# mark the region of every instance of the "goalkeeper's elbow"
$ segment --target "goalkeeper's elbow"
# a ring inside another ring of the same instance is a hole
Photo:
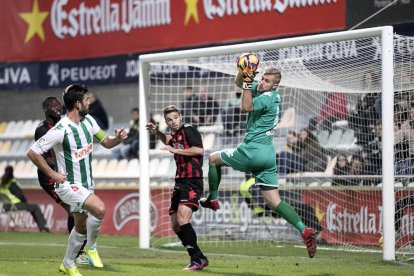
[[[241,107],[242,112],[252,112],[253,110],[253,105],[242,105],[242,109]]]

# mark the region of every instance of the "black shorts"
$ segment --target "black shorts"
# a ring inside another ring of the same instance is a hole
[[[54,183],[40,183],[40,185],[47,194],[54,199],[56,203],[62,205],[63,203],[59,196],[57,194],[55,190]]]
[[[171,201],[169,212],[170,215],[177,212],[179,205],[186,205],[190,207],[193,211],[197,211],[199,206],[199,200],[203,192],[203,178],[186,178],[184,179],[176,179],[176,180],[172,196]]]

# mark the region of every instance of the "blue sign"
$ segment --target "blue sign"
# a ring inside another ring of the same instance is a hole
[[[35,63],[6,63],[0,64],[0,89],[48,88],[59,87],[63,87],[76,82],[86,83],[89,85],[101,85],[108,84],[131,83],[138,81],[138,53],[132,55],[128,55],[102,58],[64,61],[41,62]]]

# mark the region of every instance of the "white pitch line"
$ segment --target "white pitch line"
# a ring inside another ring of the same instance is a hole
[[[352,249],[329,247],[322,247],[318,246],[317,249],[318,250],[335,251],[353,252],[370,253],[382,253],[382,250],[366,249]],[[299,248],[305,248],[306,250],[306,246],[299,245],[295,245],[294,247]]]

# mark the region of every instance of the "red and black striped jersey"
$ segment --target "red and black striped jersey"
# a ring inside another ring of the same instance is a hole
[[[49,122],[45,120],[43,120],[38,126],[35,131],[35,139],[36,141],[46,134],[54,125]],[[51,179],[39,169],[38,170],[38,179],[41,185],[47,186],[48,185],[53,185],[54,181]],[[44,159],[51,157],[52,158],[54,157],[52,148],[49,151],[43,154]],[[52,169],[54,169],[53,166]]]
[[[202,167],[203,165],[203,156],[186,156],[178,154],[174,154],[174,158],[177,166],[176,173],[176,178],[199,178],[203,177]],[[176,133],[172,134],[172,138],[169,143],[169,145],[177,149],[187,149],[192,147],[196,147],[203,148],[202,138],[200,134],[196,128],[190,125],[183,125]]]

